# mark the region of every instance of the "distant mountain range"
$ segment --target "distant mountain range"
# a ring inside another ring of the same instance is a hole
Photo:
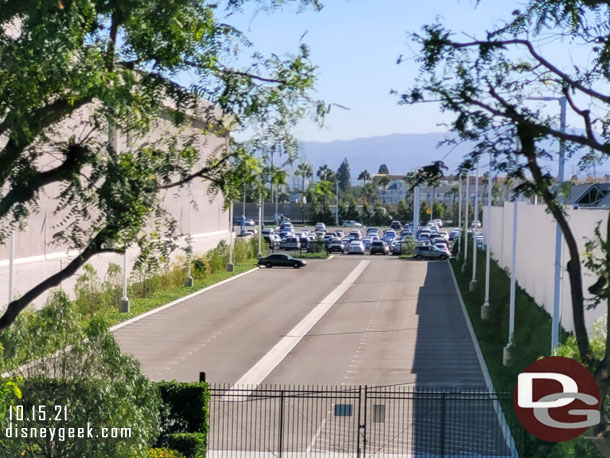
[[[453,134],[445,133],[427,133],[423,134],[400,134],[324,142],[301,142],[301,153],[305,159],[313,164],[315,173],[319,166],[326,164],[335,171],[346,157],[350,166],[352,181],[356,182],[358,174],[366,168],[371,174],[377,173],[379,166],[383,163],[387,164],[391,174],[404,174],[413,169],[421,167],[437,160],[443,160],[449,168],[447,174],[452,173],[462,160],[464,156],[472,150],[473,143],[466,142],[458,145],[446,145],[438,146],[439,142]],[[567,160],[565,174],[568,179],[572,174],[583,175],[579,170],[577,164],[577,159]],[[555,173],[557,166],[556,161],[544,161]],[[599,177],[608,172],[599,167],[595,175]]]

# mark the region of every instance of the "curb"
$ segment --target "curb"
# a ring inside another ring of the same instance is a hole
[[[204,293],[212,289],[259,270],[259,266],[219,282],[197,291],[186,296],[184,296],[169,303],[156,308],[111,327],[108,329],[112,332],[152,315],[185,301]]]
[[[486,385],[490,393],[496,393],[491,377],[474,330],[460,290],[455,276],[451,262],[448,262],[451,274],[465,321],[477,356]],[[500,423],[502,426],[502,433],[509,449],[513,450],[517,453],[517,448],[509,426],[501,406],[500,407],[499,402],[493,404]]]

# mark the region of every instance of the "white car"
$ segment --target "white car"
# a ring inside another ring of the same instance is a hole
[[[315,225],[315,230],[316,232],[321,231],[325,231],[326,233],[326,227],[324,223],[323,223],[320,222]]]
[[[362,227],[362,224],[358,222],[350,220],[343,222],[343,227]]]
[[[350,254],[362,254],[364,255],[366,251],[365,248],[364,243],[360,240],[352,240],[349,244],[347,248],[347,253]]]

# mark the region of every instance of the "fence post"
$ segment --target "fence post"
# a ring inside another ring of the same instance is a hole
[[[443,457],[445,456],[445,417],[446,411],[445,413],[446,408],[445,404],[446,398],[446,393],[442,391],[441,396],[441,414],[440,437],[440,456]]]
[[[359,385],[358,404],[358,418],[357,422],[358,426],[357,431],[357,458],[361,458],[360,438],[361,420],[362,398],[362,387],[363,386]],[[366,409],[366,399],[364,404]]]
[[[280,395],[280,408],[279,431],[279,457],[281,458],[282,457],[283,445],[283,428],[284,406],[284,390],[281,390]]]
[[[364,390],[364,419],[362,427],[363,431],[363,449],[362,456],[366,456],[366,449],[367,439],[366,435],[367,415],[368,391],[368,387],[369,386],[365,385]]]

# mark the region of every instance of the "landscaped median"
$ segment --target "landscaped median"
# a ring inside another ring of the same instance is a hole
[[[503,363],[503,350],[508,341],[509,327],[509,307],[510,279],[509,274],[492,259],[490,267],[490,301],[489,318],[484,321],[481,317],[481,307],[484,303],[485,285],[485,251],[477,250],[477,286],[474,292],[470,292],[469,285],[472,278],[472,259],[471,252],[463,274],[462,271],[463,258],[452,258],[450,262],[462,297],[496,392],[513,392],[518,374],[539,358],[550,355],[551,329],[551,317],[543,308],[536,304],[532,297],[517,285],[515,299],[515,322],[510,364],[505,367]],[[512,402],[505,402],[502,406],[521,456],[526,457],[601,457],[591,442],[581,438],[563,443],[548,443],[535,438],[525,431],[515,418]],[[567,332],[560,330],[561,343],[566,341]]]

